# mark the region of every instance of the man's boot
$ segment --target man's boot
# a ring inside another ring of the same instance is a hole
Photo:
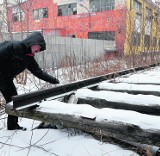
[[[26,128],[19,126],[18,121],[18,117],[17,116],[9,115],[8,114],[7,128],[9,130],[26,130]]]

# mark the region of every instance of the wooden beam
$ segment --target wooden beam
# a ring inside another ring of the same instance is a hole
[[[90,119],[81,117],[77,117],[73,115],[62,114],[48,113],[39,111],[33,110],[28,111],[28,110],[21,111],[17,111],[13,110],[11,104],[7,104],[5,110],[7,114],[18,116],[41,121],[58,125],[60,125],[67,128],[73,128],[81,130],[92,134],[98,136],[103,137],[108,137],[115,138],[121,140],[125,140],[134,142],[138,142],[144,144],[155,145],[160,147],[160,131],[158,130],[151,130],[141,129],[139,126],[131,124],[121,122],[111,121],[107,121],[107,120],[100,122],[93,120],[95,119]]]
[[[159,117],[160,113],[160,106],[146,106],[142,104],[143,105],[137,105],[133,103],[134,104],[127,103],[108,101],[104,99],[92,98],[90,97],[84,98],[80,97],[82,98],[78,98],[78,102],[76,103],[81,104],[85,104],[83,103],[91,105],[94,107],[99,108],[111,108],[118,109],[131,110],[146,114],[154,115],[158,115]]]
[[[160,91],[145,90],[132,90],[132,87],[130,90],[124,89],[120,89],[112,88],[114,89],[108,88],[104,88],[106,89],[101,88],[103,89],[99,88],[94,89],[97,91],[99,90],[103,90],[106,91],[104,90],[108,91],[123,92],[136,95],[138,94],[147,95],[151,95],[160,96]],[[145,85],[144,83],[143,85]]]

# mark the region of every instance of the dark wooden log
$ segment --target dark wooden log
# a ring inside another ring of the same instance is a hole
[[[146,114],[155,115],[160,115],[160,106],[149,106],[141,105],[131,104],[119,102],[108,101],[105,99],[101,99],[88,97],[86,98],[78,98],[78,102],[76,103],[81,104],[85,104],[83,103],[91,105],[94,107],[99,108],[111,108],[118,109],[131,110]]]
[[[73,128],[81,130],[101,137],[110,137],[115,138],[121,140],[126,140],[134,142],[138,142],[144,144],[155,145],[160,146],[160,131],[158,130],[150,130],[142,129],[136,125],[134,125],[126,123],[113,121],[108,121],[106,120],[102,122],[99,122],[85,118],[77,117],[73,115],[62,114],[58,114],[42,112],[34,110],[30,111],[26,110],[27,111],[15,111],[13,110],[11,105],[7,104],[5,109],[7,114],[18,116],[41,121],[58,125],[60,125],[67,128]]]
[[[116,83],[114,82],[119,83],[119,82],[129,84],[142,85],[158,85],[156,86],[160,85],[160,83],[156,82],[155,83],[153,82],[154,83],[148,82],[144,82],[146,83],[140,82],[135,82],[131,81],[133,82],[129,82],[127,81],[126,83],[125,78],[123,82],[123,80],[121,81],[117,80],[119,81],[113,80],[109,81],[109,83],[113,83],[111,82]]]
[[[160,96],[160,91],[156,91],[142,90],[132,90],[132,87],[130,90],[120,89],[114,89],[116,88],[112,89],[106,88],[105,89],[97,88],[93,90],[103,90],[110,91],[121,92],[125,92],[131,94],[137,95],[138,94],[147,95],[151,95]]]

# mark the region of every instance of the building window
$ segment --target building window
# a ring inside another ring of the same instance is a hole
[[[115,7],[115,0],[90,0],[89,7],[90,11],[93,12],[99,12],[109,10],[113,10]]]
[[[152,13],[150,9],[148,8],[146,8],[146,18],[150,20],[152,19]]]
[[[0,27],[1,29],[3,25],[3,21],[1,20],[0,20]]]
[[[58,8],[58,16],[63,16],[72,15],[76,15],[77,13],[77,3],[70,3],[72,4],[59,5]]]
[[[115,39],[115,32],[111,31],[107,31],[105,32],[89,32],[88,34],[88,38],[91,39],[104,40],[110,40],[114,41]]]
[[[134,0],[134,9],[137,14],[141,14],[142,4],[136,0]]]
[[[1,17],[0,22],[0,27],[1,29],[3,24],[2,15],[2,11],[0,9],[0,19]]]
[[[37,9],[33,10],[33,19],[36,20],[44,18],[48,18],[48,8],[39,8],[41,9]]]
[[[19,0],[16,2],[21,3],[23,3],[27,1],[28,0]]]
[[[155,37],[153,37],[153,47],[156,47],[157,45],[157,38]]]
[[[23,21],[24,19],[24,14],[23,10],[19,7],[18,8],[17,6],[13,8],[12,13],[12,19],[14,22],[19,21]]]
[[[152,13],[150,9],[146,8],[146,20],[145,29],[145,33],[146,35],[150,35],[151,33],[152,19]]]
[[[145,35],[144,40],[144,45],[147,47],[149,47],[150,43],[150,35]]]
[[[135,21],[134,26],[134,31],[140,33],[141,31],[141,19],[142,19],[141,15],[137,14],[135,17],[135,19],[134,23]]]
[[[158,22],[158,13],[157,14],[155,11],[154,16],[153,18],[155,22]]]
[[[140,3],[136,0],[134,0],[134,8],[136,15],[135,16],[134,27],[134,31],[140,33],[141,29],[141,24],[142,16],[141,12],[142,8],[142,4]]]
[[[140,46],[140,41],[141,37],[140,39],[140,33],[136,32],[133,32],[131,36],[131,45],[134,46]]]

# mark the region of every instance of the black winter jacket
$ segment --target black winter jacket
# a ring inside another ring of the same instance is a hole
[[[47,82],[55,84],[60,82],[57,79],[49,75],[40,68],[34,57],[35,56],[31,56],[25,55],[31,53],[31,46],[34,45],[40,45],[41,47],[40,51],[42,51],[46,49],[46,46],[45,41],[41,33],[39,32],[35,32],[22,41],[5,41],[1,43],[0,44],[0,73],[6,78],[12,79],[17,75],[26,69],[27,69],[32,72],[35,76]]]

